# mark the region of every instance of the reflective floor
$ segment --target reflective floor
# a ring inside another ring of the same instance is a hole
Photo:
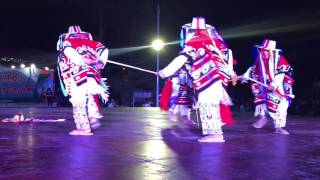
[[[234,113],[237,124],[231,127],[224,127],[226,143],[199,143],[195,141],[201,136],[201,132],[196,128],[185,127],[181,122],[170,122],[167,118],[167,114],[152,108],[118,108],[104,109],[105,116],[102,120],[102,127],[94,131],[94,135],[85,137],[67,135],[75,126],[72,120],[72,108],[26,107],[15,108],[1,107],[0,112],[0,118],[8,117],[21,112],[27,117],[54,119],[67,118],[67,122],[22,124],[6,123],[0,123],[0,179],[108,179],[149,180],[166,179],[181,180],[216,179],[220,180],[227,179],[243,179],[247,180],[254,179],[277,179],[281,180],[288,179],[320,179],[320,119],[300,116],[289,116],[287,130],[292,134],[288,135],[273,134],[272,122],[268,123],[266,127],[260,130],[252,129],[251,124],[254,120],[251,113]]]

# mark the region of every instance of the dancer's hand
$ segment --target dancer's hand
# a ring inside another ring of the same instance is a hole
[[[242,83],[240,84],[248,83],[248,79],[243,75],[239,76],[237,76],[237,80],[238,80]]]
[[[166,78],[165,77],[162,72],[161,70],[157,72],[156,71],[156,76],[160,77],[162,79]]]
[[[105,64],[102,63],[104,62],[98,61],[95,65],[96,68],[99,69],[103,69],[105,65]]]
[[[238,78],[237,74],[235,74],[231,76],[232,85],[235,86],[237,83]]]
[[[242,77],[241,79],[241,83],[244,84],[244,83],[248,83],[248,80],[246,78]]]
[[[249,78],[252,70],[252,67],[249,67],[245,73],[241,76],[240,75],[241,79],[241,83],[243,83],[241,84],[248,83],[248,78],[249,80],[248,76]]]

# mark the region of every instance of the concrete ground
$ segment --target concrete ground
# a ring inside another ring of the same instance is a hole
[[[66,118],[66,122],[24,123],[20,124],[10,123],[0,123],[0,179],[70,179],[155,180],[159,179],[180,180],[216,179],[220,180],[229,179],[261,180],[310,179],[320,179],[320,119],[300,116],[289,116],[287,128],[291,135],[282,135],[274,134],[271,120],[265,128],[259,130],[252,128],[251,124],[254,120],[251,113],[234,113],[234,117],[237,121],[236,125],[224,128],[226,143],[200,143],[196,141],[202,135],[199,129],[186,127],[180,122],[173,122],[169,121],[166,114],[154,108],[103,108],[102,127],[94,131],[94,135],[85,137],[71,136],[67,133],[75,127],[72,118],[72,108],[50,108],[43,106],[20,106],[18,107],[0,107],[0,118],[11,117],[15,114],[22,113],[27,117],[54,119]]]

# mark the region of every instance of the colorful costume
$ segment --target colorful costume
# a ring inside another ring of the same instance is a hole
[[[235,85],[237,81],[235,78],[237,77],[236,74],[233,69],[233,66],[236,62],[234,58],[233,57],[232,50],[228,48],[225,41],[224,40],[215,28],[214,26],[207,24],[205,24],[202,28],[206,30],[206,31],[210,37],[212,42],[212,46],[209,46],[209,50],[213,53],[218,55],[224,61],[217,61],[217,63],[218,71],[222,80],[224,87],[227,87],[229,82],[232,80],[232,83]],[[194,18],[193,22],[183,25],[180,34],[180,48],[184,50],[185,44],[186,42],[190,40],[197,31],[197,27],[202,25],[196,23],[198,23],[204,18],[197,17],[199,18]]]
[[[108,49],[100,43],[92,40],[91,34],[86,32],[81,31],[80,26],[70,26],[68,32],[60,36],[57,44],[59,72],[61,80],[61,87],[64,94],[70,96],[70,101],[73,106],[73,114],[77,129],[69,133],[72,135],[92,135],[91,131],[90,122],[95,122],[102,117],[99,106],[96,99],[99,94],[106,103],[108,96],[107,90],[102,81],[99,70],[99,69],[103,69],[108,57]]]
[[[190,65],[186,64],[182,67],[182,68],[178,70],[178,72],[173,75],[166,81],[165,86],[162,91],[161,96],[168,96],[170,98],[164,98],[162,97],[160,100],[160,108],[165,111],[169,110],[169,119],[173,121],[177,121],[177,116],[179,113],[183,117],[184,123],[184,124],[189,125],[193,124],[193,122],[190,117],[191,115],[192,99],[193,91],[192,84],[192,80],[189,75],[188,72],[190,69]],[[166,108],[169,107],[171,108]]]
[[[244,78],[249,77],[257,81],[259,81],[268,86],[268,88],[264,87],[257,83],[253,82],[251,86],[252,91],[254,95],[255,112],[254,115],[259,116],[259,120],[252,125],[256,128],[262,128],[266,124],[267,120],[267,114],[273,119],[274,125],[276,129],[275,133],[285,134],[289,134],[286,130],[282,129],[286,124],[287,110],[289,106],[290,101],[293,96],[292,93],[292,87],[294,82],[293,75],[293,70],[287,61],[281,54],[281,50],[276,49],[276,42],[271,40],[266,39],[261,46],[256,46],[257,55],[256,60],[254,65],[248,69],[246,73],[243,76]]]
[[[221,111],[221,104],[223,107],[227,107],[232,103],[223,85],[220,69],[228,69],[221,52],[214,42],[212,31],[208,30],[209,26],[205,24],[204,18],[194,18],[191,24],[192,30],[190,27],[191,32],[186,32],[185,46],[179,56],[174,59],[170,64],[159,72],[159,75],[163,78],[170,76],[178,70],[185,64],[189,62],[191,63],[191,67],[190,74],[193,80],[193,85],[198,95],[197,107],[199,108],[203,134],[207,136],[198,140],[201,142],[224,142],[222,127],[223,123],[222,119],[224,114]]]

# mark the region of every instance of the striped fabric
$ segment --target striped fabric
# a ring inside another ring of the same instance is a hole
[[[206,25],[205,20],[203,17],[194,17],[191,24],[191,28],[194,29],[206,29]]]
[[[191,75],[193,79],[193,84],[194,84],[197,91],[200,92],[205,89],[212,84],[218,80],[220,80],[220,76],[217,68],[214,62],[214,60],[215,62],[217,57],[213,55],[209,56],[211,55],[206,54],[204,57],[198,59],[194,62],[193,63],[191,70]]]
[[[261,45],[255,45],[255,47],[268,50],[274,50],[272,51],[278,50],[276,51],[281,51],[280,49],[276,49],[276,41],[267,39],[264,39]]]
[[[68,33],[77,33],[82,32],[80,26],[77,25],[73,25],[68,28]]]

